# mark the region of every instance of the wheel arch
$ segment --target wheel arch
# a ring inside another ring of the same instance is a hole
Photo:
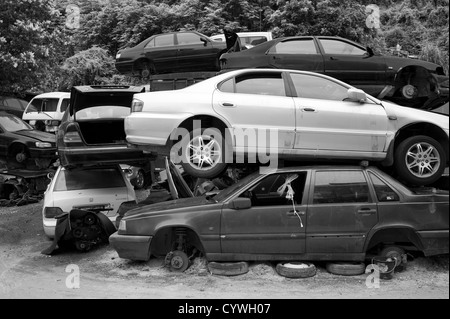
[[[430,86],[427,91],[427,96],[432,92],[438,91],[438,84],[436,78],[432,75],[432,71],[428,70],[426,67],[418,65],[408,65],[399,69],[395,75],[394,81],[395,91],[401,88],[404,84],[404,83],[408,81],[408,78],[411,74],[413,79],[424,79]],[[419,96],[422,96],[419,92]]]
[[[438,126],[434,124],[421,122],[422,123],[416,123],[409,125],[405,126],[398,131],[394,141],[394,146],[392,150],[393,153],[397,149],[398,145],[406,139],[412,136],[422,135],[427,136],[436,140],[444,149],[447,163],[449,159],[449,139],[444,131]]]
[[[422,251],[424,248],[422,241],[420,237],[417,233],[412,227],[404,226],[391,226],[377,229],[372,231],[371,235],[369,235],[366,242],[364,251],[368,251],[380,245],[407,244],[411,244],[417,249]]]
[[[19,141],[15,141],[11,143],[8,148],[8,153],[7,151],[8,156],[9,156],[13,155],[11,154],[12,150],[16,147],[21,146],[25,147],[26,150],[29,154],[29,149],[26,143],[25,143]]]
[[[188,226],[184,225],[171,225],[169,226],[163,226],[157,229],[154,236],[150,246],[150,250],[153,255],[161,256],[165,255],[172,250],[173,243],[176,238],[176,231],[185,231],[186,235],[186,241],[199,250],[203,253],[205,252],[203,243],[201,241],[200,237],[194,229]]]

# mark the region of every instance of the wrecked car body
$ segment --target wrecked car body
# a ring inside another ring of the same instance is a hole
[[[368,253],[381,249],[387,245],[398,245],[407,250],[420,250],[427,256],[449,253],[449,221],[448,217],[449,193],[430,188],[416,192],[404,186],[388,175],[373,167],[335,166],[307,166],[268,170],[249,175],[216,195],[187,198],[140,207],[127,212],[120,222],[118,229],[108,240],[121,258],[136,260],[147,260],[152,256],[176,255],[184,260],[200,251],[208,261],[280,260],[319,260],[364,261]]]
[[[237,52],[228,52],[223,54],[220,59],[222,72],[245,68],[270,68],[291,69],[318,72],[334,77],[362,90],[380,99],[386,99],[401,105],[430,110],[439,107],[449,100],[449,77],[445,73],[442,66],[422,60],[379,55],[374,54],[372,50],[352,41],[343,38],[330,36],[298,36],[292,37],[279,38],[250,49]]]

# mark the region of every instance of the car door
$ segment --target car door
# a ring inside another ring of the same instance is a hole
[[[236,76],[222,83],[213,95],[213,104],[214,110],[231,124],[235,140],[237,152],[253,152],[264,151],[269,148],[281,150],[293,148],[295,125],[295,112],[293,99],[287,96],[285,79],[282,72],[261,72],[255,71]]]
[[[376,96],[385,87],[387,66],[383,57],[371,55],[364,48],[344,39],[336,39],[323,37],[319,37],[318,40],[323,51],[324,65],[324,73],[341,80],[351,85],[362,89],[369,94]]]
[[[277,68],[287,69],[302,70],[318,72],[324,72],[324,65],[323,58],[312,37],[306,38],[290,39],[276,43],[268,50],[268,58],[270,66]]]
[[[370,101],[363,103],[355,102],[346,100],[348,95],[348,88],[340,83],[323,76],[291,72],[291,78],[297,95],[294,99],[296,107],[296,123],[295,148],[299,150],[305,155],[329,156],[361,158],[383,158],[386,147],[388,118],[383,107]]]
[[[177,48],[175,45],[175,35],[176,34],[172,33],[165,34],[156,36],[147,43],[144,48],[144,54],[153,64],[156,72],[160,73],[164,73],[172,71],[176,71],[178,66],[177,61]]]
[[[252,204],[251,208],[238,210],[229,208],[225,204],[222,211],[221,224],[221,241],[222,253],[243,254],[300,254],[305,252],[305,233],[306,225],[302,219],[306,208],[302,201],[306,198],[304,191],[307,178],[307,170],[290,173],[278,173],[269,175],[250,187],[243,190],[239,197],[251,198]],[[294,192],[292,199],[286,197],[288,189],[287,184],[291,186]]]
[[[205,41],[201,41],[201,35],[193,32],[176,33],[177,41],[177,62],[179,71],[191,71],[214,70],[219,68],[217,55],[218,55],[217,49],[213,47],[212,43],[205,38]]]
[[[359,169],[344,169],[336,170],[318,169],[313,173],[306,217],[306,253],[311,254],[334,254],[363,253],[364,244],[368,233],[378,221],[377,205],[370,193],[367,180],[363,171]]]

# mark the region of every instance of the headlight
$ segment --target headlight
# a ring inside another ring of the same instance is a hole
[[[131,112],[141,112],[143,108],[144,104],[144,102],[140,100],[136,99],[133,99],[131,108]]]
[[[37,142],[35,143],[36,147],[41,148],[51,148],[52,146],[52,144],[50,143],[41,142]]]
[[[122,219],[120,222],[118,230],[121,231],[126,232],[126,221]]]
[[[122,53],[117,53],[116,56],[116,60],[118,60],[120,58],[121,54]]]

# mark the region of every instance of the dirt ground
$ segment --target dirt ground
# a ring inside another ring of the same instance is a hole
[[[353,298],[366,299],[376,298],[399,299],[449,299],[449,260],[448,255],[429,258],[422,257],[410,258],[406,270],[394,274],[392,280],[381,280],[378,288],[368,288],[366,284],[370,274],[349,277],[333,275],[327,272],[324,264],[316,263],[317,273],[314,277],[302,279],[288,279],[277,274],[275,270],[276,264],[260,262],[250,263],[249,272],[243,275],[230,277],[213,275],[207,270],[207,261],[197,257],[185,273],[170,272],[164,265],[164,259],[152,259],[148,262],[136,262],[120,259],[115,251],[107,245],[99,246],[88,252],[69,251],[51,256],[41,254],[42,250],[50,246],[51,242],[43,233],[41,215],[42,203],[17,207],[0,207],[0,298],[6,299],[89,298],[135,298],[158,299],[335,299]],[[75,269],[79,269],[79,288],[76,284]],[[145,190],[138,195],[144,199],[147,194]]]

